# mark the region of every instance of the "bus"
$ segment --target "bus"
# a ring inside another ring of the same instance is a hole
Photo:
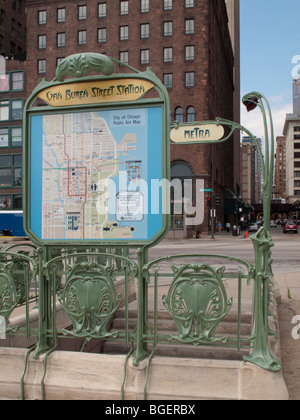
[[[0,236],[26,237],[26,235],[23,226],[23,211],[15,211],[11,210],[13,211],[0,211]]]

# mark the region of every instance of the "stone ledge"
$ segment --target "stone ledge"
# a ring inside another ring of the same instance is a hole
[[[147,400],[288,400],[289,396],[281,373],[273,373],[248,363],[236,361],[202,360],[179,358],[159,357],[155,356],[151,359],[147,387]],[[47,359],[47,367],[44,384],[46,400],[120,400],[125,360],[126,356],[57,351],[50,354]],[[21,390],[20,381],[24,367],[26,349],[6,348],[0,348],[0,399],[8,399],[17,400],[21,398]],[[130,358],[127,367],[124,395],[126,400],[143,400],[147,364],[148,360],[144,360],[138,367],[134,367],[132,358]],[[41,385],[44,369],[44,355],[36,360],[29,358],[25,377],[25,399],[32,400],[38,400],[42,399]]]

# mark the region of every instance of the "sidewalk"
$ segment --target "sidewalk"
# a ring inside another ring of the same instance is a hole
[[[295,273],[275,273],[274,276],[276,282],[279,288],[282,299],[283,300],[288,299],[299,300],[300,302],[300,266],[299,268],[299,272]]]

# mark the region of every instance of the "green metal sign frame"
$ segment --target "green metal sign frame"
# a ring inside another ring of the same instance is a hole
[[[55,246],[65,245],[116,246],[128,247],[151,246],[160,241],[169,229],[169,213],[162,210],[168,208],[169,193],[161,181],[170,179],[169,120],[169,99],[167,90],[149,67],[144,73],[127,66],[132,73],[114,74],[114,59],[100,54],[75,54],[66,58],[57,69],[56,77],[52,82],[41,81],[26,103],[24,114],[24,230],[33,243]],[[161,182],[155,197],[150,185],[153,177]],[[154,198],[158,203],[153,214],[151,202]],[[112,195],[110,182],[113,177],[116,182]],[[119,176],[121,172],[128,178],[123,182]],[[120,136],[117,143],[112,130]],[[103,75],[91,75],[101,71]]]

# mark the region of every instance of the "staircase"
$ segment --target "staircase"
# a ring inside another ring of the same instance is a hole
[[[229,360],[243,360],[243,357],[249,355],[249,349],[250,343],[249,338],[251,335],[251,325],[252,317],[250,309],[242,314],[240,327],[241,343],[241,347],[239,351],[237,349],[236,341],[229,344],[216,343],[211,345],[200,345],[196,347],[192,344],[183,344],[176,340],[168,342],[165,336],[167,335],[178,336],[177,326],[165,309],[162,307],[158,309],[157,324],[157,329],[159,340],[155,353],[156,356],[174,357],[200,359]],[[238,316],[237,311],[233,307],[231,311],[218,326],[216,330],[216,338],[227,337],[234,339],[237,337],[238,321]],[[107,340],[103,347],[103,353],[113,355],[120,355],[127,354],[129,351],[122,342]],[[125,332],[125,309],[121,308],[116,313],[112,326],[111,331]],[[129,331],[132,333],[137,324],[137,315],[136,300],[130,304],[128,315],[128,321]],[[154,328],[154,311],[148,311],[148,320],[150,328]],[[152,351],[153,347],[150,338],[148,347],[149,353]]]

